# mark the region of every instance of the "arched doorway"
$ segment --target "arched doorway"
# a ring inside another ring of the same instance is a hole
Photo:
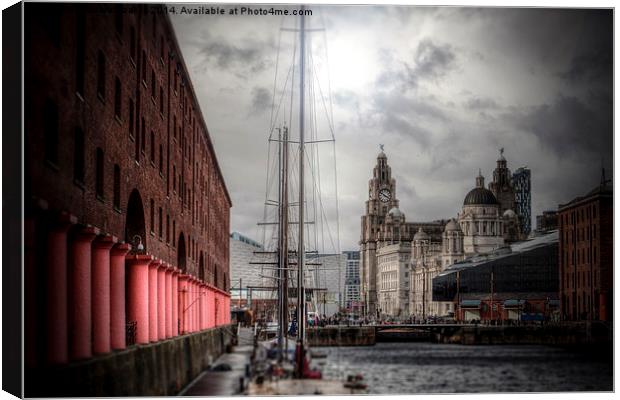
[[[203,253],[201,250],[199,257],[199,272],[198,270],[199,278],[200,280],[205,281],[204,261]]]
[[[137,245],[135,244],[134,237],[139,236],[146,252],[147,247],[147,240],[143,204],[141,197],[137,189],[133,189],[128,200],[125,230],[125,241],[133,246]]]
[[[177,250],[177,264],[181,271],[186,272],[186,248],[184,236],[182,232],[179,235]]]

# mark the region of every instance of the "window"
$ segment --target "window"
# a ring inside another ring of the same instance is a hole
[[[159,171],[162,175],[163,177],[163,146],[164,145],[160,144],[159,149]]]
[[[155,210],[154,212],[155,208],[154,201],[155,200],[151,199],[150,204],[150,231],[153,236],[155,232]]]
[[[141,122],[142,122],[141,133],[141,143],[140,147],[142,155],[143,154],[145,154],[146,146],[146,128],[145,121],[144,117],[142,117]]]
[[[151,96],[154,100],[155,99],[156,93],[156,79],[154,70],[152,68],[151,79]]]
[[[159,103],[159,110],[162,115],[164,112],[164,96],[163,87],[160,86]]]
[[[76,16],[76,36],[75,34],[76,42],[76,92],[80,94],[81,97],[84,97],[85,55],[85,17],[83,9],[80,8]]]
[[[96,153],[96,183],[95,181],[96,196],[101,199],[105,198],[104,197],[104,153],[101,148],[97,148]]]
[[[166,243],[170,243],[170,218],[169,213],[166,217]]]
[[[146,53],[143,49],[142,52],[142,65],[141,72],[143,84],[146,86]]]
[[[154,165],[155,161],[155,135],[153,131],[151,131],[150,134],[150,139],[151,143],[150,150],[150,160],[153,165]]]
[[[114,164],[114,188],[113,201],[113,205],[116,210],[120,211],[120,207],[121,201],[120,196],[120,178],[121,180],[120,168],[118,164]]]
[[[128,102],[129,104],[129,122],[128,120],[129,126],[129,132],[130,138],[133,138],[134,134],[134,126],[135,122],[134,117],[134,105],[133,101],[130,97]]]
[[[45,159],[55,165],[58,165],[58,142],[59,138],[58,131],[58,108],[55,102],[48,98],[45,102],[44,109],[44,132],[45,154]]]
[[[173,115],[173,136],[176,141],[177,138],[177,122],[176,117],[177,116]]]
[[[135,28],[132,26],[130,29],[130,57],[134,64],[137,57],[136,52],[136,39]]]
[[[176,193],[176,181],[177,183],[176,176],[176,167],[177,166],[173,165],[173,192]]]
[[[164,46],[164,37],[162,36],[160,36],[160,57],[162,60],[163,62],[164,58],[164,53],[165,55]]]
[[[115,115],[120,121],[121,117],[122,108],[121,99],[121,84],[120,80],[117,76],[115,79],[115,98],[114,105]]]
[[[158,221],[159,223],[159,229],[158,231],[159,235],[158,235],[161,240],[163,237],[163,212],[162,207],[159,207]]]
[[[173,227],[172,236],[173,240],[172,241],[172,246],[175,247],[175,242],[174,238],[176,238],[176,222],[177,221],[173,220]]]
[[[106,78],[105,73],[106,75],[105,67],[106,69],[106,61],[103,52],[99,49],[97,60],[97,94],[103,101],[105,98],[106,81],[105,83]]]
[[[74,147],[74,180],[82,185],[84,181],[84,166],[85,162],[84,145],[84,134],[81,128],[77,127],[75,128]]]

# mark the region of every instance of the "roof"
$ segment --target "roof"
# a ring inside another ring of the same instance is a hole
[[[461,231],[460,225],[453,219],[451,219],[446,225],[445,227],[445,231]]]
[[[586,194],[587,195],[577,197],[565,204],[560,204],[559,207],[560,210],[566,208],[576,205],[582,202],[590,200],[598,196],[613,196],[613,184],[606,183],[597,186]]]
[[[463,205],[491,205],[498,204],[497,200],[494,194],[489,190],[485,188],[481,187],[476,187],[469,192],[465,197]]]
[[[486,254],[479,254],[465,259],[465,260],[452,264],[439,274],[440,277],[448,274],[467,269],[516,254],[533,250],[537,248],[546,246],[559,242],[559,237],[558,230],[553,230],[537,236],[533,236],[524,241],[516,242],[506,246],[501,247],[490,253]]]
[[[417,232],[414,236],[414,240],[425,240],[429,239],[429,236],[420,226]]]

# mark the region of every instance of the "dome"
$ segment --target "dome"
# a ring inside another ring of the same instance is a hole
[[[381,151],[378,156],[377,158],[382,159],[387,159],[387,158],[386,154],[382,151]]]
[[[469,192],[465,197],[463,205],[493,205],[498,204],[497,200],[494,195],[491,191],[483,187],[476,187]]]
[[[504,218],[511,218],[511,219],[516,217],[516,215],[514,211],[510,209],[509,209],[505,211],[503,215]]]
[[[402,212],[396,207],[393,207],[393,208],[389,210],[388,214],[393,217],[398,218],[399,218],[402,216]]]
[[[460,231],[461,229],[458,223],[453,219],[451,219],[446,225],[444,231],[448,232],[449,231]]]
[[[429,238],[428,234],[423,231],[422,227],[420,227],[418,231],[414,236],[414,240],[428,240]]]

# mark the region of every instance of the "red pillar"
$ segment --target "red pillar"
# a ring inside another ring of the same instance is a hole
[[[149,340],[152,342],[156,342],[158,338],[158,273],[157,273],[159,265],[161,264],[161,260],[155,258],[149,265],[149,270],[148,274],[149,278],[149,294],[148,298],[149,306]]]
[[[126,345],[125,290],[125,257],[131,246],[125,243],[119,243],[112,248],[110,258],[110,341],[112,349],[125,349]]]
[[[76,218],[67,213],[62,213],[52,226],[47,238],[47,255],[48,261],[46,283],[46,302],[47,306],[45,327],[46,343],[46,362],[54,364],[68,362],[68,323],[67,314],[68,310],[67,287],[67,233],[72,224],[77,222]]]
[[[165,271],[165,338],[170,338],[172,335],[172,277],[173,267],[168,264],[166,264],[167,267]]]
[[[200,294],[199,303],[199,329],[203,331],[206,327],[205,320],[205,286],[203,282],[200,282],[199,287],[199,296]]]
[[[188,290],[188,284],[189,276],[184,274],[178,274],[178,316],[180,323],[180,334],[184,334],[188,333],[189,329],[189,321],[187,317],[186,310],[187,305],[189,297]]]
[[[207,289],[207,327],[212,329],[215,325],[214,318],[214,293],[212,287],[208,286]]]
[[[188,280],[188,302],[185,308],[188,319],[189,325],[188,329],[190,333],[194,331],[193,305],[194,295],[194,291],[193,278],[191,275]]]
[[[172,274],[172,336],[174,337],[180,335],[180,331],[179,312],[178,314],[179,306],[179,284],[178,280],[179,276],[179,270],[176,268],[174,268]]]
[[[126,260],[129,271],[128,280],[129,278],[127,296],[128,305],[127,312],[127,323],[136,322],[136,343],[141,344],[149,343],[149,265],[154,257],[150,255],[127,255]]]
[[[98,237],[93,243],[92,250],[92,313],[93,323],[92,327],[93,331],[93,352],[96,354],[103,354],[111,351],[111,341],[110,334],[111,330],[110,301],[110,251],[116,242],[118,238],[108,235]]]
[[[192,320],[192,332],[196,332],[198,330],[197,315],[197,311],[199,307],[198,302],[198,293],[197,282],[195,277],[192,277],[192,306],[191,310]]]
[[[87,226],[76,231],[71,240],[72,267],[71,270],[71,285],[72,301],[70,307],[70,317],[72,332],[71,338],[70,355],[72,361],[92,357],[92,262],[91,247],[93,239],[100,233],[99,229],[91,226]]]
[[[158,340],[163,340],[165,337],[165,307],[166,309],[165,300],[166,296],[165,285],[165,270],[167,269],[167,265],[162,262],[159,267],[157,271],[158,297],[158,311],[157,315],[158,323]]]

